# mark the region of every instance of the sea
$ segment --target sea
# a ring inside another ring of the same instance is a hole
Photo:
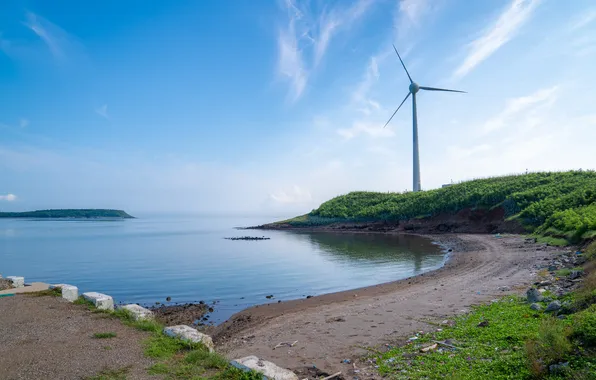
[[[409,235],[386,235],[382,234],[243,230],[237,228],[272,222],[273,218],[187,215],[147,215],[134,219],[112,220],[74,220],[0,219],[0,274],[24,276],[27,282],[67,283],[78,286],[80,292],[95,291],[111,295],[117,303],[138,303],[145,306],[178,304],[203,301],[213,305],[214,311],[209,317],[215,323],[220,323],[236,312],[254,305],[302,298],[394,281],[435,269],[443,265],[446,256],[443,249],[426,238]],[[241,236],[268,237],[268,240],[228,240],[224,238]]]

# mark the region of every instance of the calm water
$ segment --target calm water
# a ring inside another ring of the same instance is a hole
[[[77,221],[0,219],[0,274],[25,276],[27,282],[71,283],[79,287],[80,292],[97,291],[112,295],[116,302],[153,304],[170,296],[173,302],[219,301],[212,319],[219,321],[250,305],[271,302],[264,297],[273,294],[276,300],[287,300],[381,283],[403,278],[439,267],[443,263],[444,255],[438,247],[419,237],[364,234],[300,233],[274,231],[240,231],[232,228],[267,222],[271,219],[204,217],[148,217],[131,220],[105,221]],[[271,237],[265,241],[229,241],[223,237],[247,235]]]

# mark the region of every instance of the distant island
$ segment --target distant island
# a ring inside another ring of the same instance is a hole
[[[58,218],[62,219],[65,218],[87,219],[110,218],[130,219],[135,218],[122,210],[102,209],[52,209],[48,210],[42,210],[22,212],[0,212],[0,218],[49,218],[47,219]]]

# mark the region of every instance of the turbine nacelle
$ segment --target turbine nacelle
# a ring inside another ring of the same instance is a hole
[[[417,83],[413,82],[409,85],[409,89],[410,93],[415,94],[420,90],[420,86]]]

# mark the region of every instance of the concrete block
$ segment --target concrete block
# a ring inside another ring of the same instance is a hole
[[[129,304],[121,307],[121,308],[129,311],[132,316],[135,320],[152,319],[154,318],[153,312],[150,310],[135,304]]]
[[[292,372],[286,369],[279,367],[273,363],[268,361],[262,360],[255,356],[248,356],[243,358],[234,360],[235,362],[240,364],[257,372],[261,373],[270,379],[279,380],[299,380],[298,376]]]
[[[7,279],[11,281],[14,288],[20,288],[24,287],[25,283],[24,281],[24,277],[12,276],[7,276]]]
[[[195,329],[185,325],[179,325],[175,326],[165,327],[163,333],[171,337],[176,337],[183,340],[188,341],[195,343],[202,343],[208,348],[209,352],[213,352],[215,348],[214,344],[211,337],[198,331]]]
[[[54,285],[50,285],[51,290],[52,289],[56,288],[60,288],[62,293],[62,298],[63,298],[71,302],[73,302],[78,299],[78,288],[75,286],[67,284],[56,284]]]
[[[94,292],[88,292],[82,294],[83,298],[93,303],[97,309],[104,310],[109,310],[113,312],[114,308],[113,298],[111,296],[100,293]]]

